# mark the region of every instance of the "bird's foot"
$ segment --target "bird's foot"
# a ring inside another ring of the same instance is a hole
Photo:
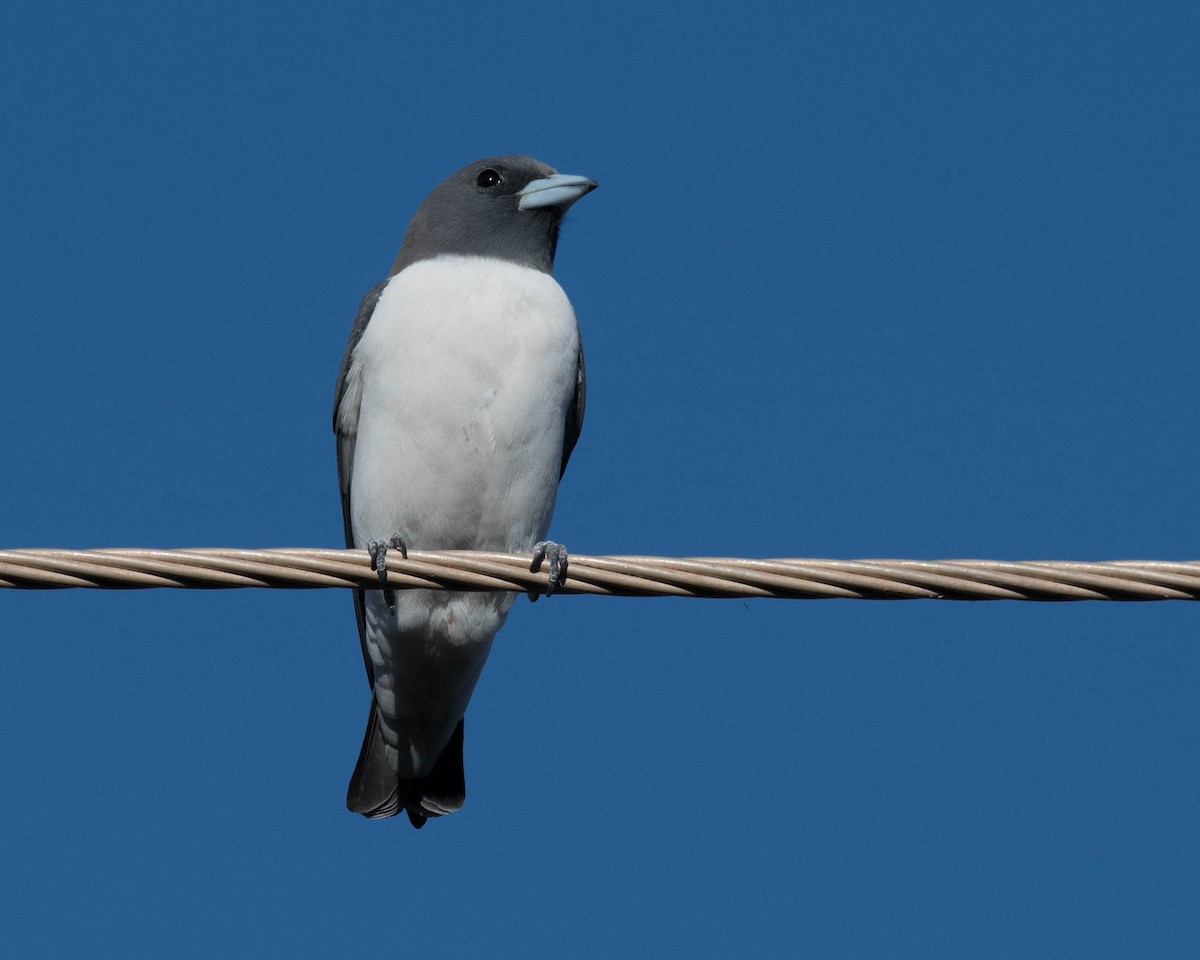
[[[568,565],[568,553],[563,545],[552,541],[540,541],[534,545],[530,572],[537,572],[544,559],[548,564],[548,582],[545,591],[545,596],[550,596],[561,586],[565,583]],[[528,595],[533,602],[540,596],[538,591],[530,590]]]
[[[372,567],[378,574],[380,588],[383,592],[385,601],[390,609],[394,611],[395,607],[395,592],[387,588],[387,567],[386,554],[389,547],[399,550],[403,559],[407,559],[407,547],[405,542],[399,534],[393,534],[389,541],[382,541],[370,540],[366,546],[372,562]]]

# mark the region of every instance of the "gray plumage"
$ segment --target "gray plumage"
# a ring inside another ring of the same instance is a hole
[[[359,307],[338,376],[334,420],[346,543],[360,548],[398,533],[412,548],[530,550],[549,524],[557,485],[582,427],[586,395],[583,355],[572,310],[551,274],[562,213],[596,184],[586,178],[563,176],[533,158],[511,155],[480,160],[451,175],[426,198],[412,219],[389,278],[368,291]],[[512,595],[401,590],[390,608],[380,591],[354,591],[356,616],[372,698],[367,730],[346,801],[350,809],[370,817],[392,816],[405,808],[414,827],[463,805],[462,716],[494,636],[512,603]]]

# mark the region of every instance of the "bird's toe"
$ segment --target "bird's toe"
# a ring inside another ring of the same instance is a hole
[[[535,573],[540,569],[542,562],[546,560],[548,579],[545,595],[550,596],[565,582],[568,568],[568,553],[563,545],[552,541],[540,541],[534,546],[530,570]],[[532,599],[536,599],[537,593],[531,590],[530,595]]]

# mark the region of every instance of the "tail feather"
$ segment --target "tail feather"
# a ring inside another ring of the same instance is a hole
[[[392,770],[385,753],[385,742],[381,734],[381,716],[373,700],[359,757],[347,791],[347,808],[369,818],[384,818],[394,816],[399,812],[407,797],[406,783],[402,783]]]
[[[395,774],[387,760],[378,707],[373,701],[361,750],[347,793],[347,809],[372,819],[391,817],[405,810],[414,828],[422,827],[427,819],[458,811],[465,801],[465,776],[463,766],[463,720],[459,724],[428,775],[416,780],[402,780]]]

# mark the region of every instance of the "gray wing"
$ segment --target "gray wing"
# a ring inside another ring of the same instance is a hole
[[[346,547],[354,547],[351,520],[351,503],[352,471],[361,396],[361,371],[354,358],[354,353],[385,287],[390,282],[390,278],[372,287],[364,297],[358,308],[338,375],[333,412],[333,427],[336,439],[338,470]],[[365,612],[363,591],[354,590],[354,601],[360,641],[364,643],[363,652],[369,681],[373,684],[373,670],[365,646]]]
[[[578,354],[576,387],[567,411],[564,435],[564,441],[560,473],[560,480],[565,471],[568,461],[580,435],[584,418],[586,399],[586,375],[583,349],[581,341]]]

